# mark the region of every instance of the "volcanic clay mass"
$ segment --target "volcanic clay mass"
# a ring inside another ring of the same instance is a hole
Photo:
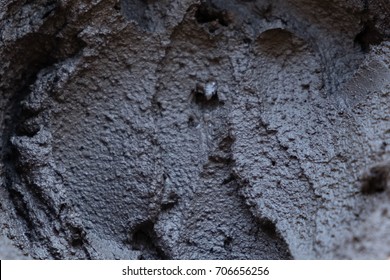
[[[386,0],[210,0],[49,0],[0,0],[0,121],[1,125],[0,196],[0,258],[63,259],[386,259],[390,256],[390,2]]]

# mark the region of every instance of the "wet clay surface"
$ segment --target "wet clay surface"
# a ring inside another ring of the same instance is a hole
[[[0,91],[1,95],[0,236],[1,258],[76,259],[384,259],[390,256],[390,43],[390,4],[386,1],[335,0],[331,1],[288,0],[228,1],[165,0],[44,1],[0,0]]]

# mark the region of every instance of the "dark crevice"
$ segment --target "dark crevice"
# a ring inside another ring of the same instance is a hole
[[[70,242],[72,247],[81,247],[83,246],[85,242],[86,233],[82,228],[72,227],[74,226],[69,226],[71,233],[71,240]]]
[[[200,106],[205,107],[216,108],[220,104],[219,100],[218,95],[215,95],[208,99],[202,94],[198,92],[194,92],[194,102]]]
[[[236,179],[233,174],[230,174],[228,178],[227,176],[227,178],[223,180],[222,185],[226,185],[234,181],[235,179],[236,181]]]
[[[214,22],[219,24],[223,26],[230,26],[228,25],[232,23],[232,13],[224,9],[220,9],[218,8],[213,4],[209,1],[203,1],[199,6],[195,14],[195,17],[198,23],[202,24],[205,23],[210,23]]]
[[[229,135],[225,136],[220,142],[218,146],[220,150],[226,153],[232,153],[231,151],[233,143],[234,143],[234,139]]]
[[[150,220],[143,222],[135,227],[131,237],[130,242],[134,250],[142,251],[140,256],[139,259],[143,260],[152,259],[161,260],[165,260],[169,259],[168,257],[157,243],[157,237],[154,228],[154,223]]]
[[[196,121],[194,116],[189,116],[188,119],[188,127],[192,127],[190,128],[196,127]]]
[[[163,203],[161,206],[161,210],[163,211],[167,211],[173,208],[177,203],[175,202],[166,202],[168,203]]]
[[[362,51],[367,52],[369,52],[371,46],[374,45],[378,45],[382,42],[384,41],[384,35],[380,33],[376,27],[374,22],[370,21],[366,22],[362,30],[359,34],[356,35],[355,39],[355,43],[358,43],[361,47]]]
[[[205,91],[204,86],[198,84],[191,92],[192,101],[199,106],[206,108],[214,109],[218,107],[221,103],[218,96],[218,93],[216,92],[211,96],[207,97]]]
[[[228,236],[227,236],[224,241],[224,249],[227,251],[231,251],[232,249],[232,244],[233,240],[232,237]]]
[[[24,81],[25,85],[11,97],[7,106],[3,126],[2,144],[3,142],[2,160],[7,177],[6,183],[7,189],[11,196],[11,200],[14,204],[18,214],[25,213],[21,216],[30,227],[33,227],[31,219],[29,215],[23,215],[28,212],[27,204],[22,203],[25,197],[16,189],[14,177],[19,177],[19,173],[22,172],[18,158],[18,153],[14,146],[11,144],[10,140],[13,135],[18,135],[21,130],[21,124],[25,118],[22,113],[22,109],[20,105],[20,102],[25,99],[29,92],[30,86],[36,78],[37,73],[31,73],[25,72],[22,76],[22,80]],[[23,211],[22,208],[26,208]]]
[[[44,246],[49,254],[54,258],[61,258],[61,252],[50,244],[50,237],[44,234],[41,223],[54,222],[58,219],[58,214],[50,198],[49,190],[44,190],[30,179],[30,175],[35,167],[31,167],[20,161],[20,155],[17,148],[12,144],[10,139],[14,136],[23,136],[32,137],[39,131],[39,126],[34,125],[34,120],[42,111],[30,111],[24,107],[22,101],[26,100],[41,71],[45,69],[54,68],[55,64],[79,53],[86,45],[78,39],[76,33],[60,38],[56,37],[60,30],[66,26],[65,11],[61,11],[53,1],[43,15],[44,21],[38,32],[29,34],[19,39],[4,49],[12,65],[19,67],[10,71],[8,76],[4,77],[9,86],[4,91],[9,93],[8,102],[5,108],[3,124],[2,147],[2,159],[6,176],[5,185],[15,209],[15,213],[24,221],[26,228],[26,235],[33,246]],[[71,236],[71,243],[76,246],[83,245],[75,232]],[[45,221],[41,219],[43,212],[46,217]],[[33,206],[24,202],[29,201]]]
[[[390,177],[390,163],[386,163],[382,164],[379,164],[375,166],[372,167],[361,179],[361,191],[363,194],[370,195],[378,193],[382,193],[386,190],[389,183]]]
[[[378,45],[389,38],[389,29],[390,25],[388,19],[390,15],[386,4],[381,1],[372,1],[364,0],[364,7],[361,16],[362,27],[360,32],[355,36],[354,43],[359,44],[363,52],[369,52],[372,45]],[[382,9],[383,14],[382,19],[372,11]]]
[[[244,38],[243,41],[244,44],[248,44],[248,45],[252,43],[252,39],[248,38]]]
[[[173,208],[177,204],[179,200],[179,196],[175,193],[170,193],[168,197],[161,205],[161,210],[163,211],[167,211]]]
[[[259,225],[263,232],[264,232],[270,237],[273,239],[275,239],[279,238],[278,233],[277,235],[276,227],[274,223],[268,219],[262,219],[259,221]]]

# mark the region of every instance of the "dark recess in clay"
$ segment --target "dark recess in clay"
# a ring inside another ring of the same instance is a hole
[[[232,21],[231,16],[233,15],[226,10],[224,8],[223,10],[219,9],[210,1],[205,1],[200,4],[195,14],[196,19],[200,23],[204,23],[217,22],[223,26],[228,26]]]
[[[390,163],[381,163],[370,168],[367,173],[363,175],[361,179],[361,183],[362,185],[361,190],[363,194],[371,194],[380,193],[384,192],[387,188],[390,182]]]
[[[363,29],[355,38],[355,42],[359,44],[364,52],[368,52],[370,50],[370,46],[377,45],[379,45],[384,39],[384,35],[379,32],[375,26],[376,25],[372,22],[366,22]]]
[[[131,238],[131,244],[133,244],[134,249],[142,251],[139,259],[143,260],[148,259],[165,260],[169,259],[163,252],[160,247],[156,243],[156,234],[154,230],[154,223],[151,221],[145,221],[136,227],[133,232]]]

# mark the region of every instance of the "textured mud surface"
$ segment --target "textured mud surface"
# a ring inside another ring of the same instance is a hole
[[[390,5],[389,1],[331,0],[226,1],[168,0],[43,1],[0,0],[0,104],[1,108],[0,215],[0,258],[70,259],[283,259],[390,258]]]

